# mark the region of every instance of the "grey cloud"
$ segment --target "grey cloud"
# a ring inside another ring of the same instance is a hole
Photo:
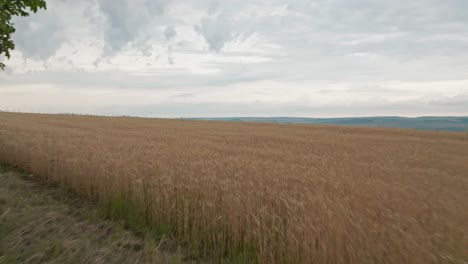
[[[147,42],[160,41],[154,31],[155,26],[181,22],[176,18],[165,17],[168,9],[175,3],[187,5],[205,12],[206,16],[194,27],[205,39],[211,51],[221,51],[227,43],[242,35],[247,36],[255,32],[265,39],[283,48],[292,60],[301,60],[307,58],[313,59],[330,56],[341,56],[355,52],[372,52],[405,60],[431,55],[454,56],[464,52],[468,47],[468,37],[465,31],[468,24],[468,3],[463,0],[440,1],[436,0],[397,1],[353,0],[320,0],[316,1],[294,0],[285,1],[243,0],[235,1],[201,0],[184,1],[180,0],[96,0],[92,2],[76,2],[68,0],[50,0],[49,10],[22,21],[18,31],[18,47],[25,50],[28,56],[34,56],[41,59],[51,57],[66,39],[63,22],[71,19],[62,15],[66,8],[74,10],[76,5],[84,6],[82,13],[92,25],[98,38],[102,37],[104,41],[104,56],[110,56],[115,54],[128,44],[147,55],[152,52]],[[177,34],[173,25],[165,28],[161,37],[167,40],[174,38]],[[263,14],[270,8],[283,8],[287,12],[282,16]],[[31,41],[31,36],[37,40]],[[32,29],[29,24],[35,25]]]
[[[50,12],[45,14],[44,10],[25,18],[15,18],[16,33],[13,36],[17,49],[21,51],[26,57],[35,59],[46,60],[50,57],[53,56],[66,40],[65,29],[59,15],[55,14],[54,10],[50,10]]]
[[[166,40],[170,40],[174,38],[175,36],[176,38],[177,33],[174,27],[173,26],[170,26],[166,27],[166,28],[164,32],[164,36]]]
[[[144,0],[140,1],[122,0],[97,0],[98,6],[107,23],[104,33],[105,48],[104,52],[104,56],[112,55],[121,50],[125,46],[131,42],[136,40],[140,32],[146,30],[146,28],[154,18],[162,15],[167,5],[171,1],[155,0]]]
[[[47,0],[48,7],[47,10],[40,10],[37,14],[32,14],[28,17],[15,17],[14,22],[16,27],[16,31],[13,37],[18,50],[22,53],[24,57],[38,61],[45,61],[54,56],[61,47],[65,44],[73,45],[81,40],[85,37],[95,37],[93,29],[100,27],[97,25],[90,26],[88,19],[84,15],[91,6],[92,1],[52,0]]]
[[[130,41],[134,39],[141,25],[136,21],[139,15],[126,12],[129,8],[127,0],[114,0],[108,1],[102,0],[98,2],[99,6],[102,13],[106,19],[108,24],[104,36],[106,47],[105,51],[106,55],[119,50]]]
[[[249,2],[261,5],[258,10],[276,7],[286,4],[286,16],[252,15],[235,20],[235,31],[246,32],[256,32],[265,38],[287,50],[289,56],[298,60],[308,57],[314,58],[341,55],[356,52],[374,52],[387,56],[400,57],[404,60],[430,55],[452,56],[464,52],[468,44],[467,34],[465,29],[468,24],[468,17],[462,15],[468,13],[468,6],[466,2],[457,0],[447,1],[427,0],[411,1],[337,0],[305,1],[301,0],[279,1],[272,0],[267,2],[259,1]],[[218,22],[216,17],[212,18],[211,24],[219,28],[224,27],[224,22],[244,12],[248,5],[243,2],[236,7],[223,3],[220,12],[224,14]],[[356,40],[355,44],[349,46],[349,40]]]
[[[446,32],[451,29],[458,29],[468,21],[468,18],[462,14],[466,12],[468,8],[466,1],[460,0],[439,1],[435,0],[398,1],[352,0],[346,1],[340,0],[332,0],[328,1],[317,1],[313,2],[305,1],[289,1],[288,10],[299,13],[306,17],[309,17],[311,22],[317,22],[310,25],[314,28],[337,32],[388,32],[401,31]]]
[[[231,29],[232,27],[231,22],[228,17],[222,16],[218,16],[214,18],[205,18],[202,20],[200,25],[195,26],[195,28],[205,39],[209,46],[210,50],[218,52],[221,51],[225,44],[230,41],[234,38],[234,34]]]

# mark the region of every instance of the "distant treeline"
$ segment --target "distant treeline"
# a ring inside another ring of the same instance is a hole
[[[333,118],[312,118],[290,117],[222,117],[218,118],[190,118],[194,120],[233,121],[242,122],[260,122],[283,123],[310,124],[340,125],[349,126],[389,127],[414,129],[421,130],[434,130],[460,132],[468,131],[468,117],[418,117],[414,118],[398,117],[367,117]]]

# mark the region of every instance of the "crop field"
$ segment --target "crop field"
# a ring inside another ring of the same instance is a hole
[[[463,263],[468,261],[468,133],[430,132],[384,128],[362,128],[287,124],[239,123],[116,117],[0,113],[0,161],[15,166],[47,180],[63,184],[82,197],[102,204],[109,217],[125,221],[131,226],[144,227],[156,237],[172,236],[188,248],[195,259],[212,259],[216,262],[273,263]]]

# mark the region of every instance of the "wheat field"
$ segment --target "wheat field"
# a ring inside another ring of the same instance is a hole
[[[0,161],[23,169],[39,177],[63,184],[85,198],[104,204],[110,216],[123,219],[132,225],[145,226],[157,236],[172,235],[193,252],[194,257],[233,262],[257,263],[466,263],[468,257],[468,135],[463,133],[427,132],[398,129],[218,122],[118,117],[0,113]]]

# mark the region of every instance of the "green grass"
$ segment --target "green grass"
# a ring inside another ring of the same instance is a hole
[[[55,240],[49,249],[48,249],[46,253],[46,257],[48,260],[52,260],[57,258],[62,254],[64,250],[62,242],[60,240],[56,240],[56,242]]]
[[[8,253],[0,257],[0,264],[20,263],[22,259],[20,255],[18,254],[12,253]]]
[[[7,170],[7,166],[5,164],[1,163],[0,164],[0,173],[5,173]]]
[[[141,214],[138,209],[137,205],[128,199],[122,197],[118,197],[107,201],[100,204],[100,208],[106,217],[112,220],[117,221],[122,221],[124,225],[127,225],[136,228],[140,229],[145,227],[144,219],[142,219]]]
[[[256,247],[252,244],[243,243],[233,244],[230,239],[214,242],[211,238],[210,234],[186,234],[178,233],[176,219],[168,217],[166,221],[156,222],[149,218],[144,212],[140,210],[137,204],[129,199],[122,196],[119,196],[112,199],[99,203],[99,210],[103,217],[120,223],[123,228],[143,233],[155,241],[159,241],[165,238],[170,237],[175,238],[179,245],[183,245],[184,249],[190,259],[201,260],[211,259],[219,263],[257,263],[257,258],[258,252]],[[217,231],[225,233],[224,237],[228,234],[227,227],[220,225]],[[181,249],[178,245],[176,249],[176,256],[183,256],[177,252]],[[173,263],[181,263],[178,257],[173,259]]]

